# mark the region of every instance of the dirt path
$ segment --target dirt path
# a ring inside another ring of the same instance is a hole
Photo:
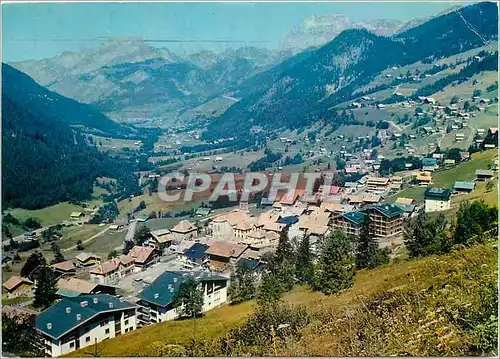
[[[90,237],[82,242],[83,246],[84,245],[89,242],[105,233],[109,230],[109,227],[106,227],[104,230]],[[75,249],[76,249],[77,245],[75,245],[61,250],[64,252],[69,251]]]
[[[391,125],[397,129],[398,131],[403,132],[403,128],[395,123],[396,122],[390,121],[388,121]]]

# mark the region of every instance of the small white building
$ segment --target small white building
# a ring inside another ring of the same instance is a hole
[[[63,299],[39,314],[36,318],[36,329],[42,336],[44,340],[45,351],[48,356],[57,357],[120,335],[137,329],[136,318],[136,305],[107,294],[95,294]]]
[[[431,187],[426,189],[424,193],[425,203],[425,211],[426,213],[430,212],[443,211],[450,209],[451,205],[451,190],[449,189],[439,188],[435,187]]]

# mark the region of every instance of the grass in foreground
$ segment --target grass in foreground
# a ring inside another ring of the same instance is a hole
[[[305,305],[313,320],[305,329],[300,340],[294,343],[278,343],[278,353],[283,356],[424,355],[492,355],[491,350],[482,351],[481,347],[491,347],[497,339],[487,336],[495,330],[486,326],[496,323],[496,318],[481,318],[481,312],[487,313],[486,306],[491,303],[496,308],[497,245],[487,244],[453,252],[442,256],[433,256],[418,260],[402,261],[380,268],[358,272],[354,287],[338,295],[328,296],[301,287],[285,296],[286,302]],[[194,339],[203,343],[206,357],[221,355],[216,344],[217,339],[226,335],[229,329],[239,325],[252,313],[255,303],[251,301],[234,306],[225,305],[207,313],[203,318],[197,320],[173,321],[147,327],[98,344],[99,356],[156,356],[160,354],[159,349],[171,344],[186,346]],[[87,348],[71,353],[71,357],[91,356],[92,350]],[[263,348],[271,354],[271,348]],[[486,297],[493,294],[495,298]]]

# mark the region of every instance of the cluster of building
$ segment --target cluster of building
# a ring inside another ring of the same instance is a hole
[[[424,191],[425,207],[425,212],[445,211],[451,208],[451,199],[452,195],[459,195],[471,193],[475,188],[476,182],[487,181],[492,179],[495,173],[494,170],[477,169],[475,173],[476,176],[475,181],[456,181],[452,188],[429,187]]]

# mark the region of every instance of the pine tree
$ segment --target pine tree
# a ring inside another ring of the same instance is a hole
[[[44,266],[46,265],[46,261],[42,253],[36,251],[30,255],[27,259],[26,262],[22,268],[20,274],[22,277],[33,278],[35,277],[36,271],[39,267]]]
[[[259,306],[263,306],[267,304],[274,304],[280,300],[282,295],[284,291],[281,280],[277,276],[270,274],[264,274],[260,285],[258,289],[257,296],[257,302]]]
[[[295,282],[295,262],[294,253],[290,242],[288,238],[288,234],[286,230],[283,230],[280,235],[278,246],[274,258],[276,269],[277,276],[281,282],[283,289],[287,291],[292,289]]]
[[[109,260],[114,258],[117,257],[118,257],[118,252],[115,250],[113,250],[109,252],[108,255],[107,259]]]
[[[451,244],[446,233],[446,219],[442,214],[438,215],[435,219],[431,219],[426,213],[420,212],[416,218],[413,218],[406,222],[403,231],[403,238],[406,246],[409,252],[410,257],[416,257],[425,256],[431,254],[442,253],[447,252],[450,248]]]
[[[251,270],[244,266],[240,264],[237,265],[236,271],[231,277],[231,285],[229,288],[229,295],[232,304],[240,303],[241,302],[252,299],[255,295],[256,291],[255,278]]]
[[[35,315],[19,315],[11,316],[4,313],[2,315],[2,347],[4,351],[15,354],[21,357],[44,357],[44,352],[43,339],[41,335],[35,328]]]
[[[375,239],[370,232],[370,221],[369,216],[365,216],[361,230],[360,235],[357,242],[356,265],[358,269],[367,268],[375,268],[377,265],[376,259],[377,259],[378,244]]]
[[[287,258],[285,258],[278,266],[278,277],[282,284],[283,289],[286,291],[290,291],[293,287],[295,283],[295,262]]]
[[[51,264],[59,263],[65,261],[65,259],[61,252],[60,246],[55,242],[52,242],[51,247],[51,248],[54,254],[54,258],[51,262]]]
[[[288,238],[288,233],[286,229],[284,229],[280,234],[280,236],[277,249],[275,255],[275,260],[278,265],[282,263],[284,260],[293,261],[293,251],[292,247]]]
[[[134,242],[133,241],[125,240],[124,243],[123,250],[123,254],[127,255],[134,246]]]
[[[57,283],[56,278],[53,271],[47,266],[44,266],[39,268],[37,272],[36,279],[36,287],[34,295],[34,306],[38,308],[42,308],[44,309],[50,306],[55,301],[56,297],[57,287]]]
[[[140,246],[152,236],[148,227],[144,225],[142,225],[135,233],[133,237],[134,241],[136,245]]]
[[[311,255],[309,236],[304,236],[300,244],[297,252],[296,265],[296,277],[300,283],[306,283],[311,284],[313,277],[313,272],[312,253]]]
[[[353,240],[342,231],[336,230],[326,237],[324,246],[320,257],[318,263],[315,267],[313,286],[314,290],[320,291],[326,294],[334,294],[351,287],[354,283],[354,278],[356,270],[355,257],[355,246]]]
[[[496,208],[490,208],[482,201],[476,201],[474,202],[461,204],[456,215],[456,221],[453,236],[453,242],[456,244],[469,244],[482,240],[483,233],[495,227],[496,227],[498,212]]]
[[[83,242],[80,240],[78,240],[77,245],[77,250],[82,250],[84,249]]]
[[[177,308],[180,317],[197,317],[201,314],[203,306],[203,293],[198,284],[193,278],[189,278],[189,279],[182,283],[177,291],[174,295],[172,303],[173,307]]]

